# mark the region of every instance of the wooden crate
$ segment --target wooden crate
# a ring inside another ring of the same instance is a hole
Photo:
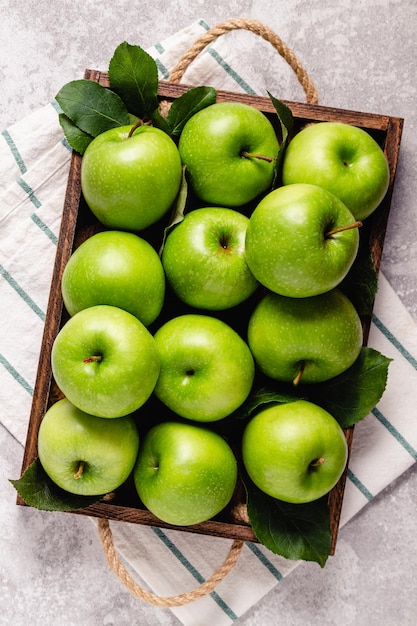
[[[80,171],[82,156],[73,152],[71,163],[47,311],[22,468],[22,474],[37,456],[37,434],[42,418],[49,406],[62,396],[53,379],[50,360],[52,344],[61,327],[68,317],[63,305],[60,287],[62,272],[73,250],[83,241],[102,228],[88,210],[82,197],[80,182]],[[344,122],[361,127],[372,135],[384,150],[390,167],[390,185],[384,200],[376,212],[366,220],[370,246],[376,269],[379,270],[397,166],[403,122],[401,118],[284,101],[294,114],[294,132],[309,122],[330,121]],[[229,506],[217,518],[189,527],[173,527],[162,522],[141,506],[136,495],[133,484],[128,483],[117,491],[115,499],[110,502],[103,501],[76,512],[78,514],[164,528],[174,528],[191,532],[247,541],[257,541],[251,527],[234,513],[243,502],[244,489],[239,487]],[[217,90],[217,101],[236,101],[249,104],[262,110],[277,127],[276,113],[269,98]],[[329,503],[332,539],[332,554],[335,549],[347,472],[348,468],[329,495]],[[171,102],[187,90],[187,86],[164,82],[159,83],[159,98]],[[87,69],[84,77],[109,87],[107,73]],[[366,346],[371,319],[363,319],[364,341]],[[354,427],[345,430],[349,450],[351,449]],[[18,495],[17,504],[26,505]]]

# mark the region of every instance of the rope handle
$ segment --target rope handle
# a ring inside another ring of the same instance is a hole
[[[132,595],[148,603],[162,608],[175,607],[181,606],[195,601],[209,594],[232,570],[236,564],[244,544],[242,540],[234,540],[227,556],[225,560],[219,568],[204,582],[192,591],[186,592],[179,595],[162,597],[148,591],[141,586],[134,580],[121,562],[116,552],[110,527],[109,520],[104,518],[98,518],[98,532],[109,567],[119,578]]]
[[[291,67],[295,74],[305,93],[307,104],[318,104],[318,92],[313,82],[293,51],[289,48],[277,34],[264,24],[256,20],[252,19],[237,18],[228,20],[217,25],[209,30],[205,34],[198,38],[188,51],[183,55],[172,70],[169,78],[169,82],[178,83],[189,66],[206,47],[219,37],[233,30],[245,29],[254,33],[270,43]]]
[[[235,567],[244,544],[242,540],[234,540],[222,565],[203,583],[191,591],[174,596],[162,597],[146,590],[134,580],[121,562],[116,552],[108,518],[98,518],[98,532],[107,561],[109,567],[119,578],[132,595],[152,605],[165,608],[185,605],[208,595]],[[233,30],[244,29],[250,31],[268,41],[288,63],[295,73],[305,93],[307,104],[318,104],[318,93],[311,79],[292,50],[269,28],[257,20],[249,19],[231,19],[217,25],[195,41],[191,47],[180,59],[170,74],[169,82],[178,83],[188,67],[203,50],[217,38]]]

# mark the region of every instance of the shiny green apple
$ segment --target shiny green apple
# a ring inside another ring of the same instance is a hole
[[[158,329],[154,336],[160,357],[161,369],[155,388],[155,395],[167,406],[179,416],[201,422],[217,421],[226,417],[238,408],[247,398],[252,388],[255,367],[252,355],[247,344],[236,331],[223,321],[209,315],[193,314],[185,314],[171,319]]]
[[[139,126],[130,137],[131,125],[111,129],[100,134],[89,144],[83,156],[81,168],[81,186],[85,201],[99,221],[109,228],[133,231],[140,231],[155,223],[165,215],[173,204],[179,190],[182,174],[182,165],[177,147],[169,135],[159,129],[148,126]]]
[[[265,114],[250,105],[237,102],[218,102],[196,113],[185,125],[179,140],[179,151],[186,168],[191,185],[197,196],[206,203],[230,207],[236,207],[246,204],[270,188],[274,177],[275,163],[279,148],[277,137],[274,128]]]
[[[248,326],[248,343],[257,364],[262,372],[272,379],[287,382],[316,383],[331,379],[348,369],[358,357],[362,347],[363,338],[361,322],[358,313],[348,298],[338,288],[323,294],[306,298],[290,298],[269,292],[261,299],[252,313]]]
[[[250,269],[259,282],[272,291],[288,297],[303,298],[323,293],[338,286],[348,273],[357,255],[359,243],[358,225],[351,213],[341,201],[332,193],[318,186],[309,184],[294,184],[278,188],[265,196],[256,207],[250,218],[246,233],[246,259]]]
[[[134,468],[139,447],[139,434],[132,416],[125,416],[117,419],[107,420],[86,413],[77,408],[67,399],[61,399],[51,406],[43,417],[38,434],[38,452],[41,465],[53,482],[66,491],[80,495],[102,495],[117,489],[128,477]]]
[[[134,481],[139,496],[145,506],[156,516],[165,522],[180,526],[196,524],[207,520],[218,514],[229,502],[233,494],[237,479],[237,462],[233,452],[229,445],[218,433],[195,424],[187,424],[176,422],[163,422],[153,427],[144,437],[134,470]]]
[[[82,310],[69,319],[60,330],[53,343],[51,355],[52,372],[58,386],[66,397],[76,406],[84,412],[104,418],[116,418],[133,412],[145,403],[153,392],[159,373],[160,364],[158,352],[153,336],[141,322],[131,314],[117,307],[106,305],[97,305]]]
[[[139,319],[145,326],[149,326],[158,317],[164,303],[165,287],[165,276],[161,261],[155,249],[144,239],[133,233],[118,231],[102,231],[88,238],[73,252],[64,270],[61,283],[63,300],[68,312],[73,315],[83,309],[100,304],[112,305],[126,310]]]
[[[342,200],[357,220],[363,220],[374,212],[384,198],[388,188],[390,175],[388,162],[382,149],[373,137],[363,129],[346,123],[336,122],[319,122],[305,127],[297,133],[289,144],[284,157],[282,174],[283,184],[308,183],[318,185],[329,190]]]
[[[179,224],[171,231],[166,239],[162,255],[162,262],[168,282],[177,296],[185,303],[196,308],[211,310],[224,310],[240,304],[252,295],[258,287],[258,282],[250,271],[246,261],[245,248],[245,236],[249,218],[238,211],[227,208],[213,207],[204,207],[189,212]]]
[[[273,498],[296,504],[314,501],[327,494],[337,484],[347,464],[348,450],[346,439],[342,429],[336,420],[324,409],[308,401],[299,400],[285,404],[271,406],[259,412],[253,417],[244,430],[242,441],[242,458],[249,476],[257,487]]]

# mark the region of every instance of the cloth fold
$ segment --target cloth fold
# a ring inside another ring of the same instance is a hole
[[[49,103],[1,133],[0,145],[0,314],[2,329],[0,349],[0,420],[9,433],[24,445],[30,411],[71,154],[62,132],[54,103]],[[386,392],[378,406],[356,427],[342,512],[342,526],[417,460],[417,424],[414,418],[414,408],[417,404],[417,327],[385,277],[381,275],[368,344],[392,359]],[[125,523],[112,523],[112,529],[117,551],[138,580],[160,595],[175,595],[195,588],[222,563],[230,547],[231,540],[196,535],[180,531],[144,527]],[[213,625],[226,626],[243,614],[298,565],[273,554],[261,545],[246,543],[237,566],[210,595],[192,604],[171,610],[185,626]],[[226,39],[219,39],[198,57],[182,80],[189,84],[211,84],[218,88],[265,95],[265,86],[254,68],[244,68],[244,59]],[[202,19],[148,50],[157,62],[161,79],[166,79],[178,59],[208,27]]]

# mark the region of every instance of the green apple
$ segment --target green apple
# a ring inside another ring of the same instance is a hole
[[[290,298],[269,292],[262,298],[253,311],[248,324],[248,343],[257,364],[264,374],[275,380],[298,383],[316,383],[328,380],[344,372],[355,362],[361,350],[363,339],[361,322],[358,313],[348,298],[338,288],[323,294],[306,298]]]
[[[172,205],[179,190],[182,174],[182,165],[177,147],[169,135],[157,128],[146,126],[139,126],[130,137],[131,125],[111,129],[100,134],[89,144],[83,156],[81,168],[81,187],[86,203],[100,222],[110,228],[124,230],[140,231],[155,223],[165,215]]]
[[[327,494],[336,484],[342,475],[347,463],[348,451],[345,435],[337,421],[324,409],[308,401],[298,400],[287,404],[275,405],[264,409],[253,417],[244,430],[242,441],[242,457],[247,473],[257,487],[273,498],[296,504],[314,501]]]
[[[265,196],[256,207],[250,218],[246,234],[246,258],[250,269],[259,282],[272,291],[288,297],[301,298],[318,295],[336,287],[348,273],[357,255],[359,243],[358,224],[346,206],[332,193],[318,186],[309,184],[293,184],[276,189]]]
[[[186,167],[191,185],[198,197],[206,203],[232,207],[242,206],[270,188],[274,177],[275,163],[279,148],[276,133],[269,119],[259,110],[249,105],[236,102],[219,102],[205,108],[194,115],[185,125],[179,140],[179,149],[182,160]]]
[[[379,206],[388,189],[390,175],[388,163],[383,150],[368,132],[356,126],[339,122],[319,122],[305,127],[297,133],[287,147],[283,162],[282,179],[284,184],[303,183],[311,183],[326,188],[342,200],[357,220],[364,220]]]
[[[103,419],[86,413],[77,408],[66,398],[58,401],[50,407],[44,416],[38,432],[38,449],[39,459],[45,471],[54,483],[68,492],[80,495],[102,495],[117,489],[128,477],[134,468],[139,448],[139,433],[131,415],[112,420]]]
[[[52,372],[58,386],[66,397],[76,406],[84,412],[104,418],[116,418],[133,412],[143,405],[153,392],[159,373],[160,364],[157,348],[153,337],[143,324],[131,314],[117,307],[106,305],[97,305],[82,310],[69,319],[60,330],[53,343],[51,355]]]
[[[103,304],[115,306],[126,310],[139,319],[145,326],[149,326],[158,316],[164,303],[165,287],[165,276],[161,261],[155,249],[144,239],[133,233],[120,231],[102,231],[88,238],[72,254],[64,270],[61,283],[63,300],[68,312],[72,315],[88,307]]]
[[[245,258],[245,235],[249,218],[233,209],[216,207],[204,207],[192,211],[171,231],[166,239],[162,255],[162,261],[168,282],[177,296],[185,303],[196,308],[211,310],[224,310],[240,304],[252,295],[258,287],[258,283],[249,269]]]
[[[160,374],[155,387],[155,396],[179,416],[201,422],[217,421],[228,416],[242,404],[250,393],[254,377],[254,360],[247,344],[236,331],[223,321],[208,315],[186,314],[171,319],[158,329],[154,337],[159,352],[161,365]]]
[[[218,514],[229,502],[233,494],[237,479],[237,461],[229,445],[218,433],[195,424],[185,424],[177,422],[163,422],[153,427],[144,437],[134,470],[134,481],[139,496],[145,506],[157,517],[167,523],[181,526],[196,524],[207,520]]]

